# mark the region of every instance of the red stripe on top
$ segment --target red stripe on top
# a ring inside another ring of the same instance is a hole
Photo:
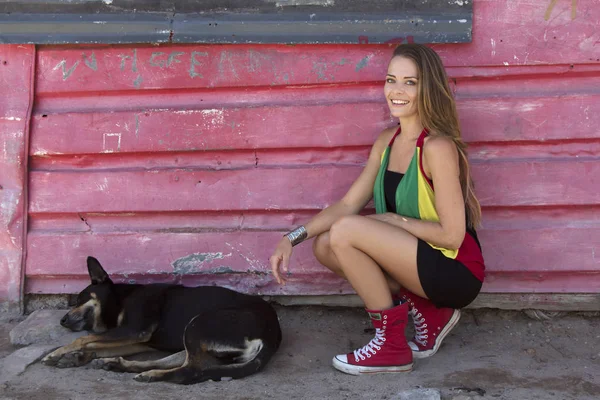
[[[419,137],[417,141],[417,146],[420,150],[419,155],[419,168],[421,172],[430,186],[432,190],[434,189],[432,180],[428,178],[424,170],[423,165],[423,153],[424,153],[423,149],[424,141],[425,137],[427,137],[428,133],[426,129],[424,129]]]
[[[457,256],[455,260],[460,262],[479,280],[483,282],[485,278],[485,265],[482,252],[471,234],[467,231],[460,247],[459,247]]]
[[[401,132],[401,127],[400,125],[390,141],[388,145],[388,147],[391,147],[393,144],[396,138]]]

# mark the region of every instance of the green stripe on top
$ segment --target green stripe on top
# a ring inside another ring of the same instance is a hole
[[[420,219],[418,200],[418,148],[416,148],[409,166],[396,191],[395,202],[396,200],[396,213],[403,216]],[[378,214],[387,212],[387,209],[384,190],[384,178],[389,162],[389,157],[391,150],[391,146],[388,146],[383,152],[381,163],[375,182],[373,191],[375,207]]]
[[[375,182],[373,192],[375,207],[377,214],[386,213],[387,209],[385,198],[384,185],[384,178],[387,167],[389,161],[390,145],[383,152],[380,166]]]
[[[398,186],[396,193],[396,212],[400,215],[411,218],[420,219],[419,202],[418,175],[419,171],[418,162],[418,148],[415,148],[415,151],[405,175]]]

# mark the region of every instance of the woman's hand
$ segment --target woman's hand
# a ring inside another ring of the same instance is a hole
[[[280,266],[284,274],[288,273],[289,262],[292,252],[292,247],[291,243],[287,237],[283,237],[278,244],[273,254],[270,258],[270,262],[273,274],[278,283],[285,285],[285,279],[281,273]]]

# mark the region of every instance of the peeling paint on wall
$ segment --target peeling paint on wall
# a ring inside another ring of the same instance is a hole
[[[222,252],[218,252],[214,253],[194,253],[180,258],[174,261],[172,264],[174,274],[180,275],[193,274],[215,274],[233,273],[235,272],[228,267],[220,267],[204,270],[202,269],[204,265],[218,259],[223,259],[231,256],[231,253],[227,254],[223,254]]]
[[[276,0],[276,7],[293,6],[298,6],[315,5],[328,7],[336,5],[334,0]]]
[[[22,132],[12,132],[7,134],[5,139],[2,144],[2,156],[5,161],[9,163],[21,164],[21,153],[22,151],[21,144],[23,136]]]
[[[250,251],[248,250],[247,249],[245,253],[243,253],[237,248],[236,248],[229,243],[224,243],[233,251],[234,251],[242,258],[247,262],[249,266],[256,270],[260,270],[264,269],[264,267],[260,262],[256,256]]]
[[[33,152],[32,155],[40,157],[45,157],[49,155],[50,154],[47,150],[43,149],[40,149]],[[54,153],[51,154],[61,154],[63,153],[56,152]]]
[[[19,205],[19,197],[20,193],[18,193],[12,190],[2,190],[2,196],[0,196],[0,216],[2,219],[2,226],[9,227],[15,215],[17,208]]]
[[[207,110],[203,110],[201,111],[204,117],[209,118],[213,118],[209,120],[212,125],[219,125],[223,124],[224,120],[224,113],[223,109],[211,109]]]
[[[356,72],[357,72],[366,67],[373,56],[374,55],[369,55],[360,60],[360,61],[356,66]]]

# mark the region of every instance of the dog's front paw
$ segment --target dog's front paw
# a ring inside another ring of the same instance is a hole
[[[55,366],[63,355],[59,350],[56,350],[51,353],[47,355],[41,360],[42,364],[49,366]]]
[[[94,355],[95,354],[81,351],[74,351],[62,355],[57,361],[55,365],[59,368],[68,368],[81,366],[86,364],[94,358]]]
[[[123,357],[117,357],[115,358],[109,358],[93,359],[91,366],[94,368],[99,369],[103,369],[109,371],[124,372],[123,361]]]
[[[148,372],[143,372],[135,376],[134,375],[134,380],[138,381],[139,382],[149,383],[154,381],[154,377],[153,374],[149,373],[152,371],[146,371]]]

